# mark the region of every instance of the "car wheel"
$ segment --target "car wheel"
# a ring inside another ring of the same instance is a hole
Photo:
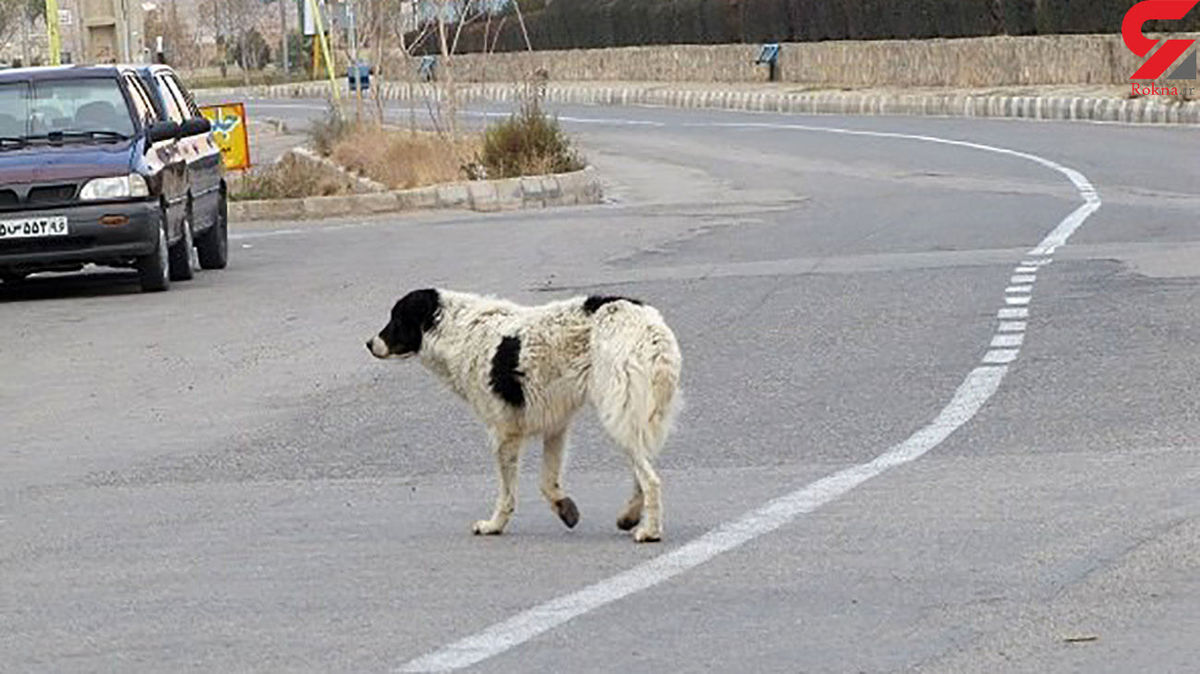
[[[160,217],[160,225],[158,229],[158,238],[154,252],[148,255],[140,257],[136,260],[136,265],[142,290],[148,292],[164,291],[170,288],[169,257],[167,238],[165,214]]]
[[[182,224],[183,233],[179,240],[171,247],[169,257],[170,277],[172,281],[186,281],[194,278],[197,263],[194,237],[192,229],[192,219],[190,206]]]
[[[223,193],[220,198],[217,217],[217,221],[205,232],[197,240],[200,267],[207,270],[218,269],[224,269],[228,263],[228,205],[226,197]]]

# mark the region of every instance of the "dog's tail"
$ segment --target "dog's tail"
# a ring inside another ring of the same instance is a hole
[[[607,431],[620,443],[631,449],[638,449],[652,456],[660,450],[667,438],[682,403],[679,387],[682,359],[676,337],[656,309],[624,300],[616,300],[604,304],[595,310],[591,349],[591,373],[589,385],[589,398]]]

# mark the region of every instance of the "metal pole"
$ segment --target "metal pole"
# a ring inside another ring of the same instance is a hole
[[[332,58],[326,38],[323,20],[316,0],[307,0],[313,13],[317,35],[317,39],[323,59],[324,59],[334,101],[339,117],[342,117],[341,100],[340,91],[337,85]]]
[[[361,118],[362,98],[362,77],[358,66],[359,62],[358,53],[358,41],[356,29],[356,14],[354,0],[348,0],[347,4],[348,24],[348,37],[350,42],[351,62],[350,70],[356,94],[356,120]]]
[[[59,27],[59,17],[57,0],[45,0],[46,23],[50,65],[55,66],[61,65],[61,41]]]
[[[120,6],[121,14],[120,20],[123,30],[123,46],[121,51],[123,63],[131,63],[133,46],[129,17],[128,0],[121,0]]]

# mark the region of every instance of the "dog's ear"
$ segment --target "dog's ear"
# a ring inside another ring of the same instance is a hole
[[[395,318],[398,310],[406,321],[415,323],[422,332],[432,329],[436,322],[437,316],[441,306],[441,300],[439,292],[431,288],[412,291],[403,297],[397,304],[393,311],[393,318]]]
[[[395,304],[392,311],[391,321],[382,335],[393,354],[405,354],[419,351],[422,343],[423,334],[433,328],[436,324],[441,305],[441,299],[437,289],[423,289],[409,292]]]

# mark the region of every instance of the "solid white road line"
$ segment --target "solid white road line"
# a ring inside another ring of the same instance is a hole
[[[950,402],[929,425],[870,462],[848,468],[777,499],[686,544],[617,575],[539,605],[467,637],[401,665],[400,672],[451,671],[467,667],[510,650],[570,620],[683,573],[749,541],[784,526],[802,514],[809,513],[889,469],[916,460],[934,448],[975,415],[997,390],[1010,364],[1018,357],[1019,349],[993,349],[984,356],[985,365],[971,371]],[[925,136],[853,130],[792,124],[712,123],[683,126],[770,128],[921,141],[969,148],[1028,159],[1068,176],[1086,202],[1069,215],[1029,255],[1047,256],[1063,244],[1102,203],[1091,183],[1079,172],[1035,155],[981,144]],[[1028,309],[1009,307],[999,311],[999,318],[1027,318]],[[1021,263],[1030,268],[1050,263],[1048,256]],[[1005,297],[1008,304],[1028,304],[1031,296]]]
[[[781,497],[678,548],[607,579],[534,607],[482,631],[401,666],[398,672],[433,672],[452,671],[473,665],[531,639],[578,616],[679,575],[749,541],[786,525],[800,515],[812,512],[889,469],[914,461],[938,445],[974,416],[997,389],[1008,368],[1002,367],[978,367],[970,373],[949,403],[932,423],[870,462],[850,467]]]

